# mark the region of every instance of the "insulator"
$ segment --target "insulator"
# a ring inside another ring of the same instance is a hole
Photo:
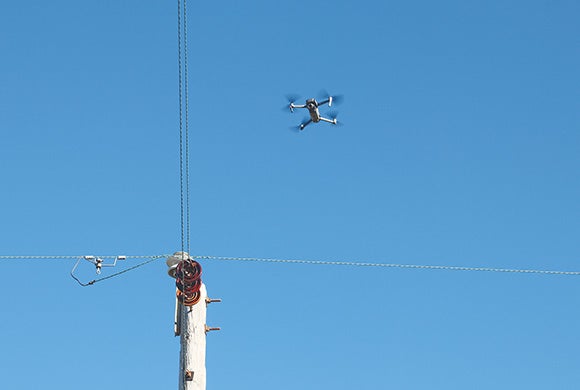
[[[200,264],[198,262],[191,260],[187,260],[185,261],[181,261],[177,266],[175,274],[176,278],[176,286],[180,291],[189,296],[199,291],[202,283],[201,278],[202,269]]]
[[[194,306],[200,299],[201,295],[200,291],[202,284],[201,276],[202,272],[202,266],[196,261],[190,259],[188,260],[179,261],[175,270],[177,293],[178,300],[185,306]]]
[[[201,287],[201,283],[202,284],[200,280],[197,280],[194,284],[190,285],[186,285],[184,290],[183,292],[187,294],[191,294],[200,291]]]
[[[202,266],[196,261],[193,260],[189,261],[181,261],[177,266],[176,272],[175,274],[177,278],[190,280],[193,279],[200,278],[202,273]]]
[[[181,290],[185,290],[193,288],[197,288],[202,285],[200,284],[202,283],[201,279],[196,279],[189,281],[177,278],[176,280],[176,287],[180,288]]]
[[[199,291],[201,287],[202,283],[201,279],[196,279],[190,282],[183,281],[183,280],[178,278],[177,280],[176,278],[176,287],[181,291],[187,293],[193,293]]]
[[[183,305],[188,306],[192,306],[198,303],[201,297],[201,292],[196,292],[192,294],[185,294],[178,290],[176,294],[178,299]]]
[[[199,276],[192,276],[191,274],[185,273],[181,279],[183,279],[186,283],[195,281],[200,279]]]

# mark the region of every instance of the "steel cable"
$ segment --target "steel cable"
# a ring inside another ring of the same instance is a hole
[[[120,275],[138,268],[157,260],[166,256],[161,255],[159,256],[155,256],[148,260],[135,265],[110,275],[95,279],[87,283],[83,283],[77,278],[71,274],[71,276],[82,286],[88,286]]]
[[[301,264],[342,266],[371,267],[413,269],[484,272],[516,273],[554,275],[580,276],[580,271],[571,271],[532,269],[504,268],[484,267],[474,267],[443,265],[429,265],[390,263],[368,262],[342,261],[309,260],[307,259],[288,259],[266,258],[213,256],[203,255],[192,255],[191,258],[197,260],[226,261],[272,263]],[[61,260],[77,259],[83,255],[0,255],[0,260],[25,260],[29,259],[50,260]],[[129,271],[149,263],[157,259],[169,257],[169,253],[159,255],[129,255],[125,257],[128,259],[152,259],[145,262],[141,263],[109,276],[101,278],[98,281],[107,279]],[[114,258],[118,256],[98,256],[101,258]]]
[[[179,105],[179,140],[180,154],[179,158],[180,162],[180,185],[181,231],[181,250],[184,251],[185,244],[184,243],[184,201],[183,170],[183,102],[182,79],[182,55],[181,50],[182,46],[181,31],[182,26],[181,19],[181,1],[177,0],[178,16],[178,29],[177,33],[178,43],[178,91],[179,95],[178,99]]]
[[[188,92],[189,86],[188,79],[187,20],[187,0],[183,0],[183,11],[181,0],[177,0],[178,14],[178,31],[177,35],[178,43],[178,68],[179,116],[180,182],[181,236],[181,251],[190,251],[190,220],[189,167],[189,96]],[[185,142],[185,151],[184,148],[184,140]]]
[[[0,260],[15,260],[28,259],[32,260],[37,259],[41,260],[52,259],[56,260],[61,259],[77,259],[85,255],[0,255]],[[145,258],[158,257],[166,257],[169,255],[153,255],[155,256],[147,255],[127,255],[126,258],[141,259]],[[110,255],[106,256],[98,256],[103,259],[110,258],[115,258],[119,256]]]
[[[580,276],[580,271],[538,270],[540,269],[517,269],[503,268],[481,267],[469,267],[459,266],[437,265],[398,264],[394,263],[361,262],[345,261],[323,261],[319,260],[289,259],[257,258],[237,257],[201,256],[192,256],[192,258],[202,260],[235,261],[251,262],[274,263],[306,264],[317,265],[333,265],[346,266],[369,267],[401,268],[414,269],[440,270],[463,271],[490,272],[513,273],[543,274],[554,275],[569,275]]]
[[[187,24],[187,0],[183,0],[183,31],[184,67],[185,91],[184,93],[185,103],[185,169],[186,185],[185,189],[186,193],[186,244],[187,252],[190,253],[190,195],[189,172],[189,109],[188,111],[189,103],[189,95],[188,58]]]

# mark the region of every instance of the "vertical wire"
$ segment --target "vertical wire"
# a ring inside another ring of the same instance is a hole
[[[181,1],[177,0],[178,16],[177,36],[178,42],[178,67],[179,101],[179,133],[180,155],[179,159],[180,161],[180,191],[181,223],[181,251],[184,252],[184,197],[183,174],[183,103],[182,99],[183,95],[182,86],[182,57],[181,50],[182,46],[181,31],[182,26],[181,19]]]
[[[189,91],[188,74],[188,53],[187,30],[187,0],[183,0],[183,25],[184,47],[184,68],[185,90],[185,159],[186,193],[186,242],[187,252],[190,253],[190,195],[189,172],[189,121],[188,116],[189,98],[188,89]]]

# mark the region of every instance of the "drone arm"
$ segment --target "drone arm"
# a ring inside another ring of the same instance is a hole
[[[313,122],[312,121],[310,118],[308,121],[302,123],[299,127],[300,130],[302,130],[308,125]]]
[[[333,124],[337,124],[337,120],[335,119],[330,119],[322,117],[320,117],[320,120],[325,122]]]
[[[291,109],[296,108],[306,108],[306,105],[305,104],[301,105],[299,105],[291,104],[290,107]]]
[[[327,98],[329,99],[326,99],[318,103],[319,106],[326,104],[328,104],[330,107],[332,103],[332,98]]]

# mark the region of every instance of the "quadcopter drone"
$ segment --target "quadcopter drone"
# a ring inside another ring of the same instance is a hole
[[[321,121],[336,125],[338,124],[336,117],[337,113],[334,112],[330,113],[330,119],[322,116],[319,111],[319,107],[326,104],[331,107],[333,102],[337,103],[341,100],[341,96],[332,96],[328,95],[324,99],[319,102],[314,98],[307,99],[305,104],[294,104],[295,98],[291,97],[288,97],[289,103],[289,110],[293,113],[295,108],[306,108],[309,112],[310,118],[303,121],[298,127],[299,130],[303,130],[306,126],[313,122],[317,123]]]

